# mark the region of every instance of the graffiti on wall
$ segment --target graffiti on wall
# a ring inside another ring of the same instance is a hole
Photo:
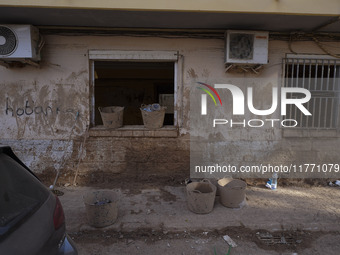
[[[42,114],[43,116],[57,115],[61,113],[68,113],[79,114],[79,111],[76,110],[71,108],[64,109],[60,106],[51,106],[49,105],[45,106],[39,105],[35,105],[34,102],[30,103],[27,99],[22,106],[14,106],[11,102],[9,98],[7,96],[6,101],[5,114],[13,117],[14,116],[29,116],[33,114],[38,115]]]

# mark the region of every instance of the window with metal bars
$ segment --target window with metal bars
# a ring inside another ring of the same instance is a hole
[[[284,87],[299,87],[307,89],[311,92],[311,98],[309,102],[304,104],[305,108],[313,115],[309,116],[305,116],[295,105],[287,105],[287,113],[284,119],[293,119],[297,121],[297,128],[316,129],[335,129],[339,127],[339,115],[340,77],[340,59],[330,58],[322,58],[314,56],[306,57],[307,56],[299,57],[288,57],[283,60],[284,70]],[[295,93],[291,93],[287,96],[290,98],[298,98],[305,95]]]

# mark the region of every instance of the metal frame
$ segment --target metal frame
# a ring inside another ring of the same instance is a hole
[[[340,97],[340,59],[323,55],[297,55],[287,54],[286,58],[283,59],[283,75],[284,81],[283,86],[288,87],[300,87],[308,89],[312,94],[312,99],[306,104],[306,108],[311,112],[313,117],[305,116],[298,112],[297,108],[290,107],[288,114],[287,119],[296,119],[299,123],[297,127],[298,128],[322,130],[329,129],[339,129],[340,115],[339,117]],[[291,68],[289,77],[287,68]],[[303,76],[298,77],[301,70]],[[312,68],[315,69],[312,73]]]

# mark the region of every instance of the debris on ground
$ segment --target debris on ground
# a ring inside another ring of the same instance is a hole
[[[336,187],[336,186],[340,187],[340,180],[336,180],[336,182],[335,180],[333,184],[333,182],[329,182],[329,184],[328,185],[332,187]]]
[[[224,235],[223,238],[229,245],[233,248],[237,247],[237,245],[228,235]]]
[[[108,199],[102,199],[104,200],[99,200],[94,202],[93,205],[102,205],[111,203],[112,201]]]
[[[65,193],[61,191],[56,189],[53,189],[52,191],[51,189],[52,193],[53,193],[57,196],[63,196],[64,194]]]

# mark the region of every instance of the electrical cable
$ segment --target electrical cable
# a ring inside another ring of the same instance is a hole
[[[327,50],[320,42],[315,36],[311,37],[313,38],[314,42],[318,45],[321,50],[322,50],[327,54],[331,56],[336,58],[340,58],[340,55],[334,54]]]

